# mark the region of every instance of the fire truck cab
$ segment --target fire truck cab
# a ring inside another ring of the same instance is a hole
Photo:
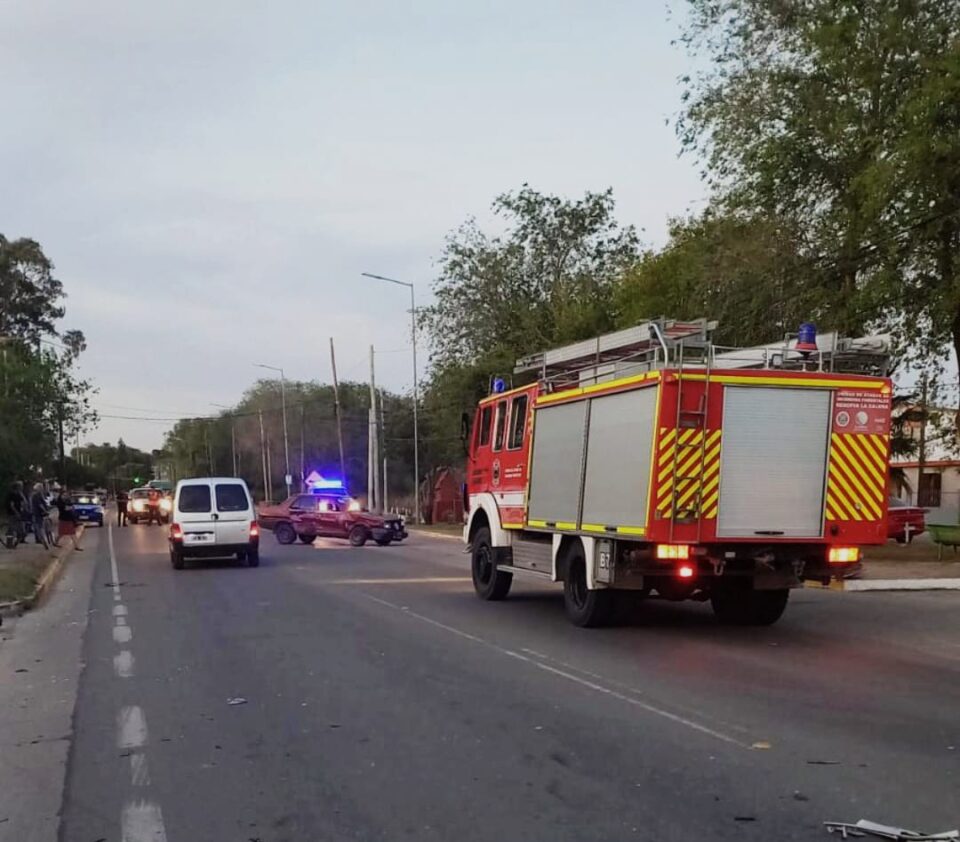
[[[575,625],[592,626],[609,622],[624,599],[654,595],[671,600],[708,600],[721,621],[757,625],[773,623],[784,613],[790,590],[812,580],[827,585],[859,564],[861,546],[885,542],[891,393],[886,340],[880,336],[850,341],[803,325],[799,337],[756,349],[721,349],[710,341],[716,322],[661,320],[518,360],[513,374],[537,379],[512,389],[496,378],[489,395],[479,403],[470,432],[466,496],[469,505],[464,537],[469,549],[475,590],[483,600],[504,599],[517,572],[564,584],[565,611]]]

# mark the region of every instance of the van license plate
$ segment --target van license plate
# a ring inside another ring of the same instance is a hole
[[[211,541],[214,536],[210,533],[185,533],[184,537],[187,543],[198,543]]]

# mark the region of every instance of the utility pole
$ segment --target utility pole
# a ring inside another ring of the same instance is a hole
[[[273,499],[272,490],[272,465],[271,442],[269,435],[268,434],[267,441],[266,455],[267,465],[267,473],[270,499]]]
[[[379,426],[379,435],[378,442],[381,449],[382,467],[382,486],[381,507],[385,513],[387,509],[388,494],[387,477],[386,431],[384,411],[384,391],[381,387],[379,394],[380,409]]]
[[[301,398],[300,427],[300,479],[301,491],[304,491],[305,468],[304,439],[304,423],[305,409]]]
[[[417,343],[415,289],[414,284],[386,276],[363,272],[362,276],[387,282],[406,287],[410,290],[411,331],[412,347],[413,377],[413,423],[414,445],[414,481],[415,507],[414,522],[419,524],[421,520],[419,489],[420,480],[419,469],[418,401],[419,395],[417,365]]]
[[[214,465],[212,449],[209,434],[209,420],[204,426],[205,440],[208,463],[208,470],[210,475],[214,476],[216,473]]]
[[[337,429],[340,465],[340,480],[346,483],[344,451],[340,403],[339,398],[339,392],[335,357],[334,342],[331,336],[330,341],[331,362],[332,368],[335,412]]]
[[[926,506],[926,491],[924,487],[924,473],[926,458],[926,439],[927,413],[928,387],[927,376],[923,375],[921,383],[920,428],[919,434],[918,455],[917,506]]]
[[[370,452],[370,510],[377,510],[379,501],[380,472],[379,465],[379,440],[378,422],[376,406],[376,394],[374,360],[374,346],[370,345],[370,425],[369,430]]]
[[[59,481],[62,486],[66,487],[66,464],[65,447],[64,430],[63,405],[61,401],[58,405],[58,418],[59,456]]]
[[[269,486],[267,462],[265,442],[265,435],[262,409],[258,409],[260,435],[261,455],[263,475],[264,493],[265,499],[270,499],[268,490]]]
[[[285,464],[285,482],[287,490],[287,496],[290,496],[292,480],[290,472],[289,452],[285,389],[285,376],[283,368],[275,366],[263,364],[253,364],[257,367],[275,371],[280,374],[283,429]]]

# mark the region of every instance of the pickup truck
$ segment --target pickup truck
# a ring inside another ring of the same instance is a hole
[[[395,541],[400,541],[408,536],[400,516],[385,515],[361,510],[354,500],[341,494],[294,494],[279,504],[261,504],[258,508],[258,521],[262,529],[273,531],[280,544],[291,544],[298,538],[304,543],[312,543],[316,537],[347,538],[352,546],[360,547],[371,539],[381,546],[386,546]]]

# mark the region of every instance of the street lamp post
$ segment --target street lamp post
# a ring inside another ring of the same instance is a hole
[[[371,273],[363,272],[362,276],[387,282],[406,287],[410,290],[411,304],[412,355],[413,359],[413,404],[414,466],[415,476],[414,489],[415,509],[414,520],[418,525],[421,521],[419,487],[419,448],[418,425],[418,383],[417,360],[416,319],[415,294],[415,288],[413,283]]]
[[[282,410],[285,459],[285,482],[287,490],[287,496],[291,496],[291,478],[289,460],[289,453],[287,423],[285,395],[285,378],[283,368],[264,364],[253,364],[257,367],[280,372],[281,386]]]

